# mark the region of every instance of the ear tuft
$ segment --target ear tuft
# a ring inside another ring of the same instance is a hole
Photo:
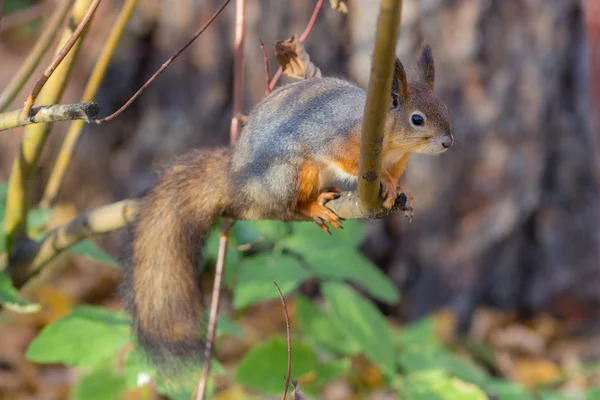
[[[421,79],[425,84],[429,90],[433,91],[434,87],[435,77],[435,66],[431,48],[429,45],[425,45],[422,50],[422,52],[419,61],[419,70],[421,75]]]
[[[395,62],[391,93],[394,107],[407,101],[410,97],[410,93],[409,89],[405,70],[400,60],[396,56]]]

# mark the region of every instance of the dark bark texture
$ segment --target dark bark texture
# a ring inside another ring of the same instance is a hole
[[[567,316],[572,308],[596,310],[600,294],[597,136],[592,126],[591,77],[582,1],[573,0],[406,0],[397,52],[411,73],[422,42],[432,44],[437,70],[436,92],[449,105],[457,144],[441,157],[413,156],[402,184],[417,200],[412,224],[399,213],[380,221],[370,221],[371,233],[363,248],[404,291],[403,306],[388,311],[413,318],[445,305],[457,310],[465,327],[472,309],[483,302],[527,314],[544,310]],[[137,195],[150,184],[150,167],[192,148],[227,143],[231,111],[233,6],[203,36],[167,70],[127,112],[108,125],[87,127],[60,197],[86,207]],[[142,0],[97,100],[104,116],[120,106],[219,5],[218,0]],[[326,3],[306,46],[312,59],[325,75],[346,76],[365,87],[368,80],[378,4],[370,0],[351,0],[347,16],[334,11]],[[314,1],[265,0],[248,2],[245,112],[264,94],[264,70],[259,38],[268,45],[272,71],[276,71],[271,43],[302,32],[314,6]],[[93,36],[79,67],[89,71],[102,37]],[[59,130],[45,159],[50,163],[59,141]],[[0,137],[4,159],[13,159],[6,140]],[[111,26],[106,14],[104,22],[95,27]],[[118,1],[105,4],[117,10]]]

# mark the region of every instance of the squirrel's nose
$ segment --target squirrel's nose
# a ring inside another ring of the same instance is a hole
[[[454,141],[452,134],[448,133],[442,142],[442,146],[446,149],[450,148],[452,145]]]

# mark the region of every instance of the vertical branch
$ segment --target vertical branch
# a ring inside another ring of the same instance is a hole
[[[127,0],[124,4],[118,17],[113,26],[96,64],[91,74],[86,87],[82,96],[82,103],[90,102],[95,98],[110,62],[133,12],[138,0]],[[54,201],[58,193],[62,181],[66,171],[72,159],[75,148],[84,126],[85,121],[73,121],[70,126],[51,173],[43,196],[40,204],[44,207],[49,207]]]
[[[284,391],[282,396],[282,400],[286,399],[288,389],[290,384],[291,374],[292,358],[291,337],[291,333],[290,322],[286,302],[284,295],[283,295],[279,286],[275,281],[274,283],[279,293],[284,313],[286,324],[287,349],[288,353],[287,366],[287,371],[285,384]]]
[[[265,96],[269,95],[271,91],[270,86],[270,73],[268,61],[268,57],[264,44],[261,39],[260,44],[261,42],[261,48],[263,55],[264,65],[265,71],[266,83]]]
[[[8,196],[6,206],[5,230],[6,234],[6,252],[11,254],[17,241],[21,239],[27,239],[26,230],[30,191],[37,165],[47,137],[52,125],[47,123],[26,126],[19,154],[13,164],[8,185]],[[43,104],[54,104],[58,102],[68,81],[72,67],[81,46],[82,35],[48,81],[39,94],[39,102]],[[91,0],[76,0],[71,19],[72,23],[66,27],[58,47],[60,52],[73,35],[74,25],[82,23],[86,11],[90,6]]]
[[[361,133],[360,156],[358,179],[358,190],[361,207],[366,214],[377,212],[381,208],[380,189],[380,173],[382,166],[382,151],[384,131],[391,89],[395,55],[395,50],[401,17],[402,0],[382,0],[378,19],[375,43],[375,47]]]
[[[243,100],[244,64],[245,21],[245,14],[246,0],[236,0],[235,21],[234,64],[233,101],[233,107],[230,134],[230,143],[235,143],[239,137],[240,129],[240,117],[242,109]]]
[[[15,75],[0,95],[0,113],[6,110],[19,93],[44,56],[54,40],[58,32],[61,25],[75,0],[63,0],[51,17],[36,43]]]
[[[216,333],[220,295],[223,272],[226,261],[226,253],[230,230],[235,222],[229,219],[225,219],[223,228],[220,237],[218,254],[212,295],[207,338],[202,374],[198,386],[196,400],[204,400],[211,364],[214,344],[216,337]],[[236,143],[240,133],[240,120],[243,98],[243,76],[244,54],[245,24],[246,0],[236,0],[235,23],[234,67],[233,112],[230,131],[230,144]]]

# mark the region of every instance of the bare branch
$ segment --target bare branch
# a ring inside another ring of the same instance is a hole
[[[92,0],[92,1],[77,27],[62,48],[56,55],[51,63],[44,72],[42,76],[39,78],[24,104],[23,111],[28,116],[35,101],[35,100],[50,77],[76,43],[93,16],[101,0]]]
[[[30,192],[39,161],[47,136],[53,124],[42,123],[27,126],[24,132],[19,153],[13,164],[8,186],[9,190],[6,205],[5,231],[6,235],[6,251],[11,254],[14,242],[27,239],[27,219],[30,197]],[[73,64],[79,52],[83,39],[83,35],[75,44],[73,48],[65,58],[39,94],[38,99],[40,104],[52,105],[59,102],[68,81]],[[58,48],[62,50],[73,34],[73,26],[79,24],[85,17],[84,13],[89,7],[91,0],[76,0],[71,19],[73,23],[66,26],[62,35]],[[23,115],[30,115],[24,111]]]
[[[270,73],[268,61],[268,57],[264,44],[261,39],[260,44],[261,42],[261,48],[263,55],[264,64],[265,70],[266,83],[265,96],[269,95],[271,91],[270,86]]]
[[[16,287],[21,287],[44,267],[58,256],[63,251],[85,239],[95,235],[102,234],[121,229],[133,220],[138,210],[139,204],[136,200],[126,200],[101,207],[80,215],[66,224],[52,230],[39,245],[37,252],[26,255],[32,258],[27,260],[11,259],[8,269],[8,273],[12,277]]]
[[[17,110],[10,112],[0,114],[0,131],[6,130],[22,126],[33,124],[54,122],[72,120],[81,120],[81,123],[89,122],[96,118],[99,112],[99,105],[95,102],[90,102],[86,103],[69,104],[46,106],[34,107],[31,112],[31,116],[27,117],[21,110]]]
[[[0,95],[0,112],[5,111],[16,97],[31,76],[53,42],[66,16],[75,0],[64,0],[53,14],[38,40],[19,69],[17,73],[3,91]]]
[[[123,5],[121,11],[114,24],[99,57],[91,74],[81,100],[82,103],[92,101],[95,97],[108,67],[138,0],[127,0]],[[73,157],[74,151],[79,138],[85,124],[80,121],[71,123],[60,151],[57,157],[48,181],[44,194],[40,203],[41,207],[49,207],[54,201],[58,193],[62,181],[66,171]]]
[[[274,283],[279,293],[284,313],[286,324],[287,350],[288,354],[287,361],[287,371],[284,389],[282,400],[286,400],[287,393],[290,383],[291,376],[292,358],[291,335],[291,330],[289,317],[285,298],[278,284],[275,281]]]
[[[302,43],[305,41],[312,30],[313,27],[319,12],[322,7],[324,0],[318,0],[316,4],[313,12],[305,30],[299,39],[299,42]],[[284,68],[280,67],[277,71],[275,75],[272,79],[269,88],[269,92],[273,90],[278,80],[282,74]]]
[[[110,121],[118,116],[130,106],[137,98],[168,66],[200,36],[211,24],[219,15],[229,3],[232,0],[225,0],[224,2],[208,21],[193,35],[191,39],[171,56],[148,80],[122,107],[112,114],[102,119],[98,119],[93,123],[102,124]]]
[[[395,50],[401,17],[402,0],[382,0],[379,15],[375,43],[375,47],[361,133],[360,156],[358,179],[358,189],[361,207],[368,215],[373,214],[381,209],[380,186],[380,173],[382,165],[382,152],[385,122],[389,106],[395,55]]]

